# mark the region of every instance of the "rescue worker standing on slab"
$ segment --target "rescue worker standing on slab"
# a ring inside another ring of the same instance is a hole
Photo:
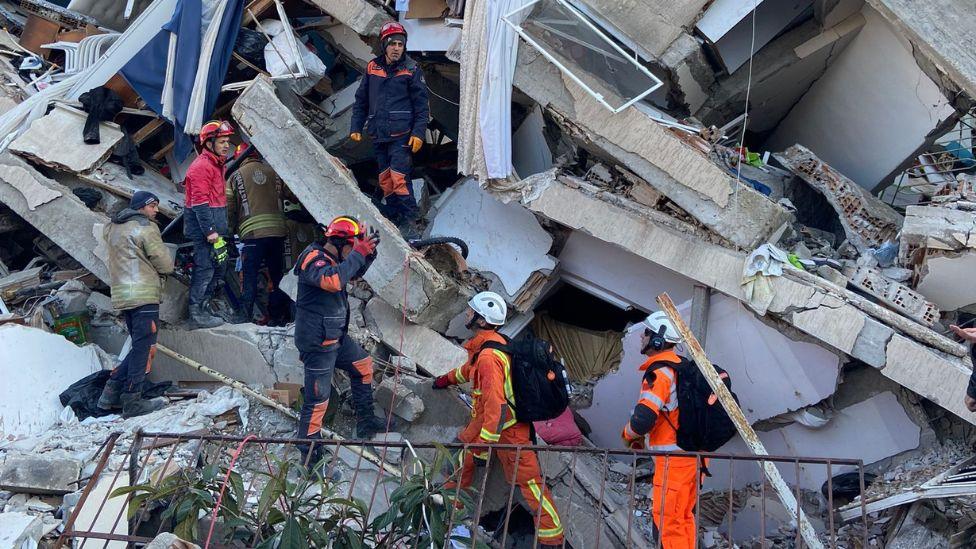
[[[501,296],[492,292],[481,292],[468,301],[467,326],[476,334],[463,345],[469,356],[468,361],[454,370],[435,379],[432,388],[439,389],[471,381],[473,398],[472,419],[458,437],[461,442],[475,444],[532,445],[531,424],[518,421],[510,402],[514,402],[511,373],[511,357],[497,349],[482,349],[489,342],[505,343],[505,339],[497,330],[506,323],[507,307]],[[506,480],[516,484],[535,518],[537,536],[541,546],[560,546],[563,542],[563,529],[549,489],[543,482],[536,452],[530,450],[498,449],[491,452],[500,459]],[[487,466],[488,449],[463,450],[459,455],[460,483],[461,488],[469,488],[474,480],[475,466]]]
[[[366,72],[356,92],[349,137],[354,141],[361,141],[364,129],[370,136],[379,172],[379,183],[386,201],[384,215],[396,224],[405,237],[412,238],[417,234],[414,225],[419,210],[411,190],[410,179],[412,156],[420,150],[424,142],[429,115],[428,93],[422,70],[405,52],[407,33],[399,22],[388,22],[382,27],[380,35],[382,53],[368,63]]]
[[[154,221],[158,212],[159,198],[147,191],[136,191],[130,201],[129,207],[120,211],[104,229],[104,237],[109,249],[108,266],[111,278],[111,294],[113,307],[124,312],[125,321],[131,340],[131,350],[112,372],[97,403],[98,407],[105,410],[121,410],[124,418],[146,414],[163,407],[162,402],[142,399],[143,381],[150,370],[155,352],[162,290],[161,276],[174,271],[173,258],[163,242],[158,228]]]
[[[659,451],[682,451],[677,444],[677,430],[679,423],[679,414],[677,392],[677,376],[682,375],[678,366],[683,362],[674,349],[682,338],[662,310],[649,316],[643,323],[644,329],[641,339],[642,353],[648,357],[638,368],[644,375],[639,399],[629,422],[625,425],[621,437],[629,448]],[[694,549],[697,535],[694,513],[701,470],[695,457],[655,456],[652,499],[653,522],[664,549]]]
[[[266,265],[272,287],[268,299],[268,324],[272,326],[284,325],[288,321],[289,299],[278,287],[284,271],[284,247],[288,231],[282,203],[282,181],[257,151],[250,151],[250,155],[242,161],[239,167],[227,180],[227,207],[229,227],[242,239],[241,264],[243,281],[239,308],[232,321],[237,324],[251,322],[261,266]],[[247,153],[247,145],[240,145],[235,155],[235,159]]]
[[[295,324],[295,342],[304,366],[304,401],[300,415],[298,438],[319,439],[330,396],[333,369],[338,368],[347,372],[350,378],[352,403],[357,417],[356,438],[366,440],[387,429],[387,423],[374,414],[372,357],[348,335],[349,311],[346,283],[364,276],[376,256],[376,248],[380,240],[379,234],[363,225],[352,216],[339,216],[326,227],[317,241],[307,247],[298,258],[294,271],[298,278],[297,309]],[[310,464],[319,464],[323,456],[321,445],[314,445],[310,456],[305,456]]]
[[[184,235],[193,242],[193,264],[189,293],[189,324],[192,329],[214,327],[224,323],[221,319],[211,314],[206,303],[214,296],[217,286],[223,278],[228,252],[228,247],[223,237],[229,235],[227,219],[227,202],[225,184],[225,162],[231,150],[230,136],[234,134],[234,128],[226,121],[210,121],[202,126],[199,136],[200,145],[197,156],[186,171],[185,187]]]

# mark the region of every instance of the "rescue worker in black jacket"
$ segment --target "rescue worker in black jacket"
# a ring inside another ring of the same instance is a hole
[[[428,94],[422,71],[415,61],[405,54],[407,34],[403,26],[396,22],[388,22],[381,29],[382,54],[368,63],[366,72],[355,95],[350,133],[350,138],[357,142],[361,140],[364,127],[371,139],[379,172],[379,183],[386,201],[385,215],[398,226],[405,237],[412,237],[415,232],[413,225],[418,213],[416,202],[411,192],[410,179],[412,156],[420,150],[424,142],[429,115]]]
[[[329,400],[333,371],[336,367],[347,372],[350,378],[352,403],[357,416],[356,439],[371,439],[375,434],[386,430],[387,422],[375,416],[372,386],[372,357],[348,335],[349,313],[346,283],[363,276],[376,256],[379,234],[363,225],[352,216],[341,216],[334,219],[324,230],[323,236],[306,248],[298,258],[294,271],[298,278],[297,307],[295,327],[295,340],[304,368],[304,399],[299,422],[299,438],[319,439]],[[302,456],[312,465],[318,465],[323,456],[320,445],[311,444],[311,455]]]

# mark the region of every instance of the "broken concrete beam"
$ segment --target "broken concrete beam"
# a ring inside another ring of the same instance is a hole
[[[391,19],[391,16],[378,6],[364,0],[305,0],[310,4],[314,5],[349,27],[359,35],[378,36],[381,28],[384,23]]]
[[[666,215],[617,196],[605,193],[577,178],[562,176],[558,177],[551,171],[525,179],[524,183],[534,188],[535,197],[525,201],[527,207],[551,220],[617,246],[697,282],[745,302],[741,287],[745,254],[707,242],[694,228]],[[890,328],[906,333],[903,325],[897,325],[880,313],[862,311],[858,296],[840,287],[829,291],[824,280],[824,286],[784,276],[769,278],[774,297],[768,308],[769,313],[808,334],[828,347],[875,365],[891,362],[890,337],[870,321],[882,321]],[[941,360],[916,362],[917,367],[926,368],[932,379],[939,379],[941,371],[949,378],[956,378],[958,371],[971,371],[963,352],[955,356],[945,355],[929,347],[943,340],[952,346],[956,344],[910,320],[903,319],[904,323],[914,326],[913,337],[931,336],[922,340],[903,337],[905,347],[915,353],[938,356]],[[945,402],[944,392],[926,379],[905,375],[895,381],[927,398]],[[964,412],[954,403],[945,403],[946,408],[969,422],[976,424],[976,415]],[[614,224],[605,224],[605,219],[614,219]],[[966,387],[962,380],[960,391]]]
[[[88,115],[84,112],[58,103],[50,113],[34,121],[27,130],[10,143],[9,147],[11,151],[53,168],[76,173],[87,173],[105,161],[111,154],[114,147],[122,138],[123,133],[117,124],[104,122],[99,123],[100,144],[86,144],[83,139],[83,129]]]
[[[457,284],[437,271],[424,259],[415,257],[395,226],[384,218],[369,198],[361,192],[353,175],[342,163],[323,149],[316,139],[279,100],[269,79],[261,77],[245,90],[234,104],[232,114],[267,161],[309,212],[320,222],[325,223],[340,215],[351,215],[378,229],[382,236],[377,258],[364,277],[374,291],[386,301],[402,308],[410,320],[438,329],[445,329],[449,321],[463,309],[465,298]]]
[[[683,30],[693,24],[708,1],[704,0],[638,0],[626,2],[611,0],[583,0],[578,6],[586,15],[607,23],[616,31],[616,38],[625,41],[629,47],[652,57],[658,57]]]
[[[272,387],[275,382],[303,383],[303,368],[294,345],[293,334],[288,329],[265,327],[249,323],[245,324],[226,324],[213,328],[193,330],[169,329],[159,330],[158,343],[245,384]],[[212,378],[163,354],[157,354],[150,377],[157,380],[165,380],[199,382],[212,382]]]
[[[785,151],[773,155],[777,160],[814,188],[823,194],[837,212],[849,242],[862,254],[889,242],[894,242],[904,220],[895,210],[850,179],[835,170],[821,160],[811,151],[801,145],[794,145]]]
[[[942,252],[960,252],[971,249],[976,249],[976,212],[965,211],[933,206],[908,206],[901,231],[899,256],[909,262],[918,262],[915,253],[920,250],[932,250]]]
[[[96,241],[89,228],[109,222],[108,218],[90,210],[64,186],[42,175],[25,161],[9,153],[0,153],[0,201],[53,241],[104,282],[110,283],[108,270],[103,261],[95,256]],[[59,197],[39,205],[32,209],[28,197],[51,191],[60,193]]]
[[[406,380],[402,378],[398,379],[393,376],[388,376],[374,389],[374,399],[377,405],[386,411],[392,410],[395,415],[408,422],[415,422],[425,410],[424,402],[411,391]]]
[[[434,376],[442,375],[464,363],[469,358],[466,351],[432,329],[409,322],[404,323],[401,314],[383,300],[374,297],[366,306],[366,320],[372,331],[390,348],[414,360],[422,370]]]
[[[972,371],[971,367],[959,360],[953,360],[941,354],[919,345],[915,341],[899,334],[894,334],[886,346],[886,364],[881,370],[882,374],[897,383],[925,397],[943,408],[972,423],[976,423],[973,418],[974,414],[967,409],[964,403],[968,381]]]
[[[23,456],[8,456],[0,467],[0,489],[21,493],[33,494],[62,495],[76,490],[81,468],[81,461],[64,457],[53,457],[46,455],[25,455]]]
[[[650,184],[707,227],[740,248],[754,249],[790,217],[782,207],[745,185],[735,188],[735,179],[700,152],[695,150],[651,118],[635,105],[614,115],[534,49],[524,44],[519,48],[514,79],[514,85],[551,112],[575,140],[597,153],[623,165]]]

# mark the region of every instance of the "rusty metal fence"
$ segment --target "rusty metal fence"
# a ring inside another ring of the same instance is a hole
[[[339,483],[348,498],[358,495],[367,506],[367,517],[382,511],[382,501],[409,476],[410,455],[417,460],[434,452],[488,449],[489,457],[499,449],[512,449],[517,454],[532,451],[539,456],[544,484],[554,480],[546,474],[556,469],[570,489],[552,495],[568,537],[562,547],[661,547],[660,537],[639,535],[638,521],[650,522],[652,518],[638,511],[637,500],[651,498],[650,471],[634,465],[618,485],[624,484],[626,522],[617,524],[617,536],[606,536],[610,467],[613,459],[664,457],[665,468],[673,457],[695,458],[697,471],[727,469],[728,479],[712,477],[710,484],[728,487],[727,546],[732,548],[736,475],[759,472],[767,461],[794,469],[795,475],[783,475],[794,484],[797,501],[801,501],[800,472],[821,467],[826,479],[824,528],[819,534],[823,547],[839,547],[835,520],[834,475],[843,468],[858,479],[858,496],[865,494],[865,474],[862,460],[807,457],[738,455],[711,453],[660,452],[579,447],[412,443],[405,441],[353,441],[323,440],[315,442],[323,447],[332,467],[346,466],[347,471]],[[307,456],[311,452],[287,453],[308,442],[302,439],[249,436],[137,432],[133,438],[121,438],[119,433],[111,435],[102,446],[95,469],[67,519],[56,548],[72,542],[74,547],[121,547],[120,542],[139,548],[167,529],[165,522],[150,528],[146,508],[136,509],[132,493],[111,497],[112,492],[119,487],[161,482],[167,471],[216,464],[228,472],[257,464],[272,473],[274,465],[268,456]],[[465,523],[471,533],[470,546],[506,547],[510,539],[509,526],[517,491],[511,479],[506,479],[502,524],[490,533],[480,532],[476,521],[455,512],[459,505],[452,505],[447,526],[442,531],[450,533],[456,525]],[[759,483],[759,547],[768,547],[766,525],[766,481]],[[472,487],[476,508],[472,517],[482,517],[489,474],[481,474]],[[865,498],[861,497],[860,538],[854,542],[861,547],[868,547],[868,525]],[[260,490],[257,475],[251,474],[243,493],[243,500],[255,500]],[[385,465],[381,468],[363,458],[363,447],[382,457]],[[694,513],[696,524],[701,526],[702,493],[699,489]],[[795,527],[795,536],[788,542],[791,547],[808,547]],[[582,516],[580,510],[595,510],[595,516]],[[662,498],[667,498],[667,485],[661,487]],[[218,547],[208,539],[199,545]],[[600,521],[604,524],[586,524],[586,519]],[[221,506],[222,487],[215,506]],[[249,546],[259,541],[257,533]],[[589,531],[597,533],[591,537],[584,535]]]

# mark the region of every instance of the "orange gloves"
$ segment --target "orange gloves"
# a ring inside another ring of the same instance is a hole
[[[411,152],[415,154],[422,148],[423,142],[420,138],[415,136],[411,136],[408,141],[408,145],[411,147]]]

